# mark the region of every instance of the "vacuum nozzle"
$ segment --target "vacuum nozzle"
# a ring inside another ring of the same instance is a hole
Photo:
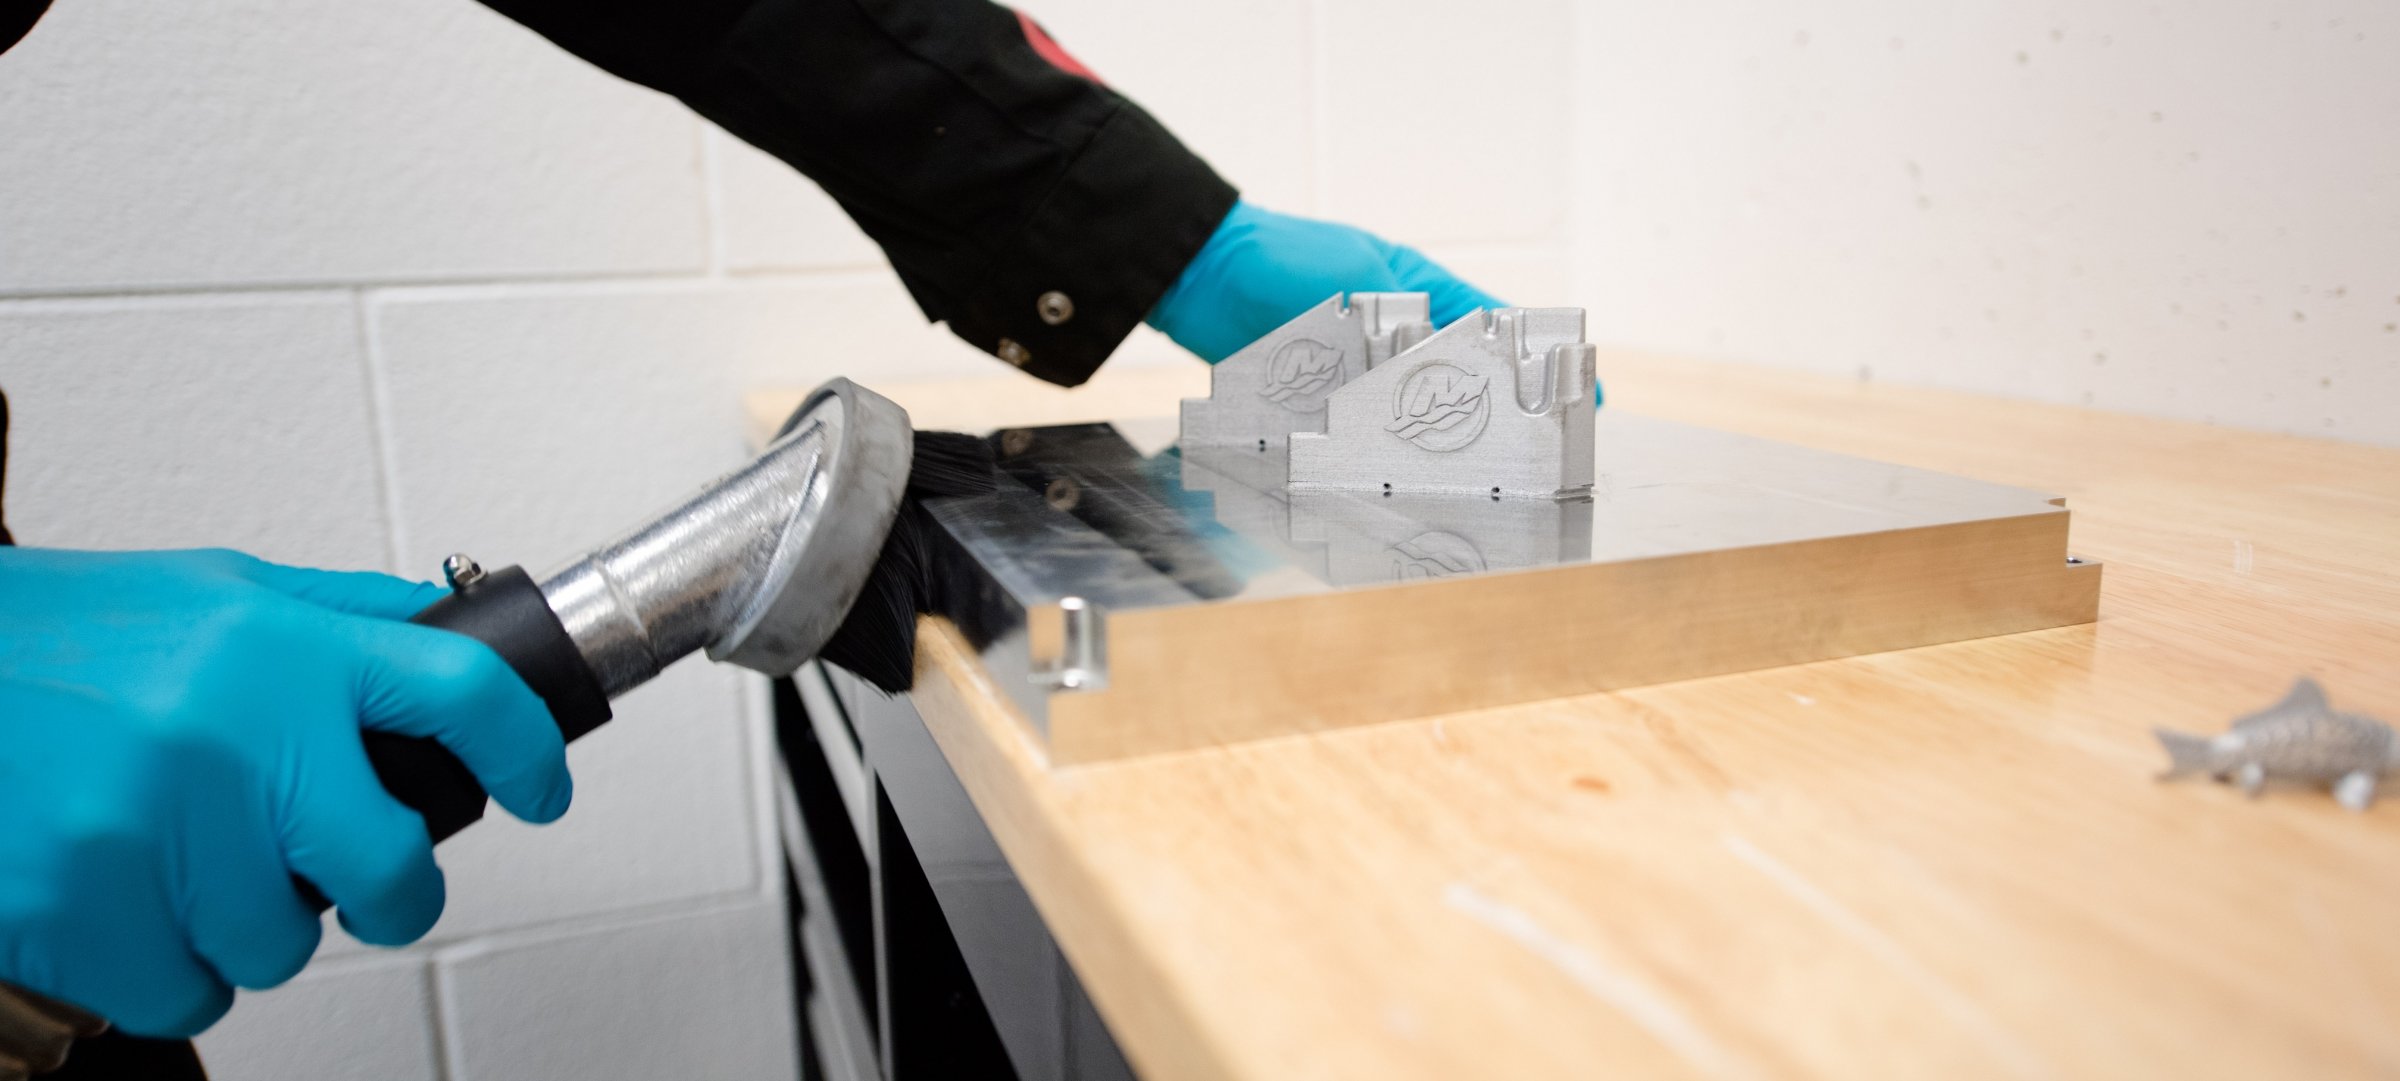
[[[897,403],[839,377],[811,393],[760,457],[704,486],[679,505],[542,579],[539,589],[608,697],[615,698],[693,651],[772,675],[788,674],[819,651],[857,598],[885,540],[908,483],[914,433]]]

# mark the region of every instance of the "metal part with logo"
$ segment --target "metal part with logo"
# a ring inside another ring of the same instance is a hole
[[[1428,297],[1425,293],[1351,293],[1346,300],[1338,293],[1231,355],[1212,369],[1210,397],[1183,401],[1181,439],[1186,446],[1237,446],[1280,450],[1291,433],[1323,431],[1327,397],[1379,364],[1433,334]]]
[[[1295,432],[1290,439],[1289,487],[1551,498],[1575,496],[1590,490],[1594,477],[1595,348],[1584,342],[1584,311],[1579,308],[1502,308],[1467,317],[1339,388],[1327,398],[1327,422],[1322,432]]]

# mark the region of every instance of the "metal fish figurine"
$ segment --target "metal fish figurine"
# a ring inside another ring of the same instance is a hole
[[[2363,811],[2372,803],[2379,780],[2386,773],[2400,771],[2400,738],[2389,725],[2365,716],[2333,711],[2321,686],[2304,675],[2281,702],[2237,721],[2224,733],[2210,738],[2164,729],[2153,729],[2172,760],[2162,780],[2204,774],[2220,781],[2233,781],[2254,798],[2269,779],[2331,785],[2336,800],[2353,811]]]

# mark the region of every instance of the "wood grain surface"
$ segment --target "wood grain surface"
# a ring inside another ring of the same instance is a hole
[[[1612,407],[2065,494],[2077,553],[2108,563],[2098,624],[1090,766],[1054,767],[947,628],[928,628],[915,701],[1133,1061],[1151,1081],[1224,1078],[2385,1077],[2400,1075],[2400,798],[2353,815],[2316,790],[2275,791],[2257,802],[2210,783],[2159,784],[2154,724],[2211,732],[2312,672],[2340,707],[2400,718],[2400,452],[1929,391],[1625,355],[1602,356]],[[1108,374],[1078,397],[1011,380],[892,390],[925,425],[990,426],[1163,412],[1206,377],[1196,368]]]

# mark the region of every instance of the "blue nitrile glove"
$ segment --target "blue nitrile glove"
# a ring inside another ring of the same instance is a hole
[[[1501,307],[1503,303],[1458,278],[1413,249],[1388,242],[1354,227],[1276,213],[1239,201],[1150,314],[1147,323],[1212,365],[1338,292],[1424,292],[1429,294],[1432,320],[1443,326],[1477,309]]]
[[[441,589],[381,575],[296,569],[225,551],[106,553],[0,548],[0,980],[90,1009],[138,1036],[196,1034],[227,1011],[234,987],[272,987],[297,973],[317,947],[321,923],[295,890],[292,875],[304,877],[336,905],[345,928],[365,942],[396,946],[424,935],[443,909],[444,887],[422,819],[383,790],[361,745],[361,727],[438,739],[517,818],[544,823],[563,814],[572,796],[562,737],[542,702],[489,647],[460,634],[400,622],[442,595]]]

